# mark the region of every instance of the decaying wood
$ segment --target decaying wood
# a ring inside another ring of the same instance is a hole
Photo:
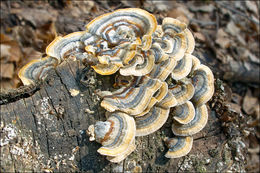
[[[84,70],[83,65],[76,61],[72,62],[65,61],[55,70],[50,71],[49,75],[43,83],[35,90],[28,95],[20,95],[14,99],[6,100],[1,104],[1,141],[8,141],[6,145],[1,142],[1,172],[20,171],[79,171],[102,172],[109,172],[133,170],[135,164],[142,167],[142,171],[177,172],[181,172],[185,170],[201,171],[206,170],[215,172],[218,168],[217,164],[223,160],[222,150],[227,139],[221,130],[221,126],[213,110],[211,111],[208,124],[200,133],[194,136],[194,144],[192,150],[189,155],[178,159],[168,159],[163,156],[167,150],[162,140],[166,136],[173,136],[171,132],[171,116],[163,127],[158,131],[150,135],[143,137],[138,137],[136,141],[137,149],[126,160],[119,164],[113,164],[108,162],[105,157],[98,154],[97,150],[100,146],[98,143],[89,141],[85,131],[89,125],[98,120],[105,120],[105,110],[100,107],[100,99],[95,93],[96,89],[106,90],[112,86],[113,76],[102,76],[95,74],[89,67],[84,80],[84,86],[81,82]],[[7,127],[14,129],[15,138],[11,136],[8,140],[3,138],[10,132]],[[74,91],[79,91],[78,95],[72,96]],[[220,170],[224,169],[222,166]]]

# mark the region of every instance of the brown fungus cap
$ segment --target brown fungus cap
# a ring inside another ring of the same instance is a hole
[[[177,137],[169,138],[165,138],[164,140],[166,144],[169,149],[167,153],[166,152],[165,157],[170,158],[178,158],[187,155],[190,151],[192,147],[193,142],[193,138],[190,136],[185,137],[175,136]]]
[[[24,85],[28,85],[33,84],[35,80],[41,80],[45,78],[49,70],[54,68],[57,64],[57,60],[53,58],[49,57],[45,57],[41,59],[36,59],[31,61],[27,64],[21,69],[20,68],[19,74],[18,74]]]
[[[212,72],[208,67],[204,65],[200,65],[196,71],[195,69],[192,80],[193,87],[194,85],[195,91],[194,95],[191,100],[196,106],[198,106],[204,104],[213,96],[214,92],[214,77]]]
[[[79,49],[84,47],[81,41],[82,36],[85,34],[85,31],[81,31],[79,32],[75,32],[67,35],[63,37],[59,36],[54,39],[47,47],[46,50],[46,54],[51,57],[53,57],[57,59],[59,63],[63,61],[65,59],[66,55],[75,53],[75,52],[79,51]]]
[[[133,118],[126,114],[124,113],[118,112],[110,115],[108,119],[104,122],[98,121],[94,126],[94,131],[93,128],[93,124],[89,129],[89,134],[94,137],[96,141],[102,144],[102,147],[98,149],[98,152],[102,155],[111,156],[115,157],[128,152],[128,148],[130,147],[132,148],[134,144],[134,141],[136,130],[135,122]]]
[[[148,52],[144,53],[146,54],[139,54],[135,55],[134,60],[129,63],[130,64],[125,66],[120,69],[120,74],[126,76],[132,75],[137,76],[143,76],[151,72],[151,71],[154,67],[155,64],[154,63],[155,59],[154,55]]]
[[[177,100],[177,104],[180,105],[191,99],[193,96],[195,91],[194,87],[191,82],[192,81],[186,80],[183,82],[182,81],[174,85],[169,87],[169,92],[171,92],[176,99]]]
[[[163,126],[163,125],[166,121],[169,115],[169,108],[167,109],[157,106],[154,106],[148,113],[142,116],[138,117],[135,118],[136,124],[136,136],[143,136],[148,135],[156,131]]]
[[[195,115],[192,121],[187,124],[181,124],[177,122],[174,122],[172,126],[172,130],[175,135],[180,136],[189,136],[197,133],[202,130],[205,126],[207,122],[208,118],[208,111],[206,105],[202,105],[198,107],[196,107],[195,111]]]
[[[132,85],[126,88],[121,92],[116,94],[105,97],[103,101],[101,102],[101,106],[103,107],[110,112],[113,112],[117,110],[120,111],[127,113],[131,115],[136,115],[142,113],[148,105],[154,93],[162,86],[162,82],[156,79],[152,79],[146,76],[142,76],[144,77],[138,77]]]
[[[191,72],[192,64],[192,58],[190,54],[185,54],[185,55],[182,59],[177,62],[177,64],[173,70],[171,74],[171,75],[174,80],[178,80],[182,79],[187,76],[189,76],[187,75]]]
[[[172,114],[174,119],[181,124],[186,124],[190,122],[194,119],[195,113],[195,109],[192,103],[193,102],[188,101],[187,102],[181,105],[175,106],[172,110]]]

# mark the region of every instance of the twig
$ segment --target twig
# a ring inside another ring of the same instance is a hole
[[[201,25],[202,26],[215,25],[216,25],[216,22],[207,21],[203,21],[196,19],[191,19],[191,22],[197,23]]]
[[[10,14],[11,4],[10,6],[10,1],[7,1],[8,11]]]
[[[219,29],[219,9],[217,5],[216,10],[216,33]]]

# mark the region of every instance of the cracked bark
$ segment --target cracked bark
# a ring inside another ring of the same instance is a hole
[[[9,152],[11,159],[11,165],[1,164],[1,171],[22,171],[26,170],[37,171],[49,168],[53,171],[61,172],[66,171],[114,172],[116,170],[120,170],[124,171],[128,170],[128,163],[133,160],[142,167],[142,171],[153,172],[157,171],[162,172],[182,172],[181,168],[184,163],[185,158],[173,159],[168,159],[163,156],[168,151],[163,143],[163,136],[173,136],[171,132],[171,115],[167,122],[160,130],[149,136],[136,138],[136,142],[138,149],[134,152],[121,164],[113,164],[108,162],[104,157],[99,155],[96,150],[101,146],[94,142],[90,142],[85,132],[89,125],[98,120],[105,120],[105,110],[100,107],[100,101],[94,93],[94,89],[106,89],[112,86],[112,80],[113,76],[101,76],[94,73],[91,69],[87,73],[87,78],[95,77],[96,82],[87,86],[80,84],[80,77],[84,67],[82,64],[76,61],[72,62],[66,61],[51,71],[45,81],[34,87],[30,86],[24,90],[1,94],[1,121],[4,125],[13,124],[19,129],[29,131],[28,135],[32,137],[34,141],[38,143],[40,147],[40,152],[43,156],[42,164],[30,167],[24,163],[22,159],[14,159],[13,154]],[[208,153],[208,149],[214,149],[221,150],[218,146],[226,140],[222,132],[217,118],[210,113],[208,124],[202,132],[194,136],[194,144],[190,155],[201,155],[200,158],[208,158],[212,159],[212,164],[205,165],[207,171],[215,171],[215,164],[222,159],[221,155],[214,157],[210,157]],[[71,88],[80,91],[78,95],[73,97],[70,92]],[[95,112],[92,114],[85,112],[86,108]],[[1,155],[1,160],[8,156]],[[18,93],[20,92],[25,92],[30,94]],[[73,151],[78,147],[78,151]]]

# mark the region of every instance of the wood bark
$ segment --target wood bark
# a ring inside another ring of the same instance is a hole
[[[168,159],[163,156],[168,151],[163,142],[163,137],[168,136],[173,136],[171,130],[171,125],[172,121],[171,116],[165,125],[158,131],[148,136],[136,138],[137,149],[125,160],[121,163],[117,164],[110,163],[105,157],[98,154],[97,149],[101,146],[98,143],[89,141],[85,131],[89,125],[94,123],[99,120],[105,120],[105,111],[100,105],[100,99],[95,93],[95,89],[107,90],[112,87],[113,81],[113,76],[101,76],[97,74],[90,68],[85,68],[79,61],[69,62],[65,61],[55,69],[51,70],[46,80],[37,86],[27,88],[23,92],[27,91],[27,94],[19,94],[12,92],[8,98],[6,93],[1,99],[1,140],[5,140],[6,127],[9,126],[17,130],[15,138],[11,138],[7,144],[1,146],[1,172],[20,171],[57,171],[62,172],[67,171],[110,172],[115,172],[133,170],[133,161],[137,165],[141,166],[143,172],[181,172],[189,166],[191,166],[190,170],[197,171],[201,166],[205,167],[206,171],[216,171],[217,168],[216,163],[222,160],[222,150],[226,140],[214,111],[210,111],[208,125],[199,133],[194,136],[194,142],[192,150],[188,156],[177,159]],[[210,163],[200,165],[188,164],[187,160],[192,158],[198,161],[196,163],[207,158],[211,160]],[[13,151],[18,147],[24,150],[22,154]],[[74,91],[79,91],[78,95],[72,97]],[[213,155],[209,151],[214,151],[219,154]],[[82,78],[85,81],[84,86],[82,83]]]

